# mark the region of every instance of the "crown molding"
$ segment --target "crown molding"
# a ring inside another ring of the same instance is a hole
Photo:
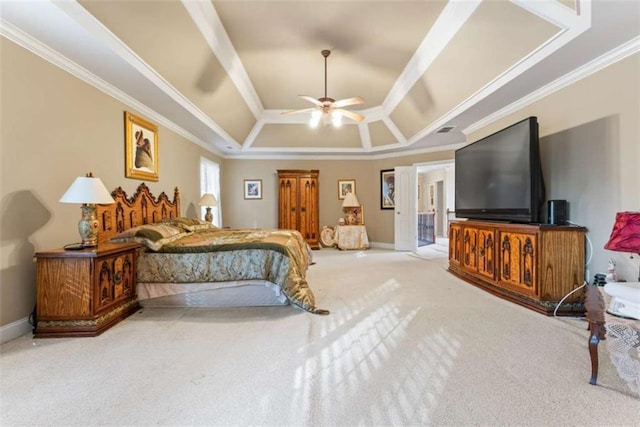
[[[217,155],[222,157],[223,153],[208,143],[193,135],[155,111],[82,67],[18,28],[0,18],[0,34],[15,43],[93,87],[108,95],[145,116],[151,120],[173,131],[188,140]]]
[[[253,149],[241,155],[231,154],[224,155],[224,159],[241,160],[350,160],[376,160],[405,157],[423,154],[455,150],[468,144],[464,142],[454,144],[397,152],[377,154],[371,154],[363,153],[360,148],[353,150],[351,155],[343,154],[318,154],[315,150],[306,154],[300,154],[300,150],[296,150],[295,153],[287,153],[280,149],[261,148],[261,149]]]
[[[512,114],[534,103],[543,98],[561,90],[627,57],[640,51],[640,37],[636,37],[590,62],[557,79],[535,91],[488,116],[476,122],[462,130],[463,134],[468,135],[502,118]]]
[[[259,119],[262,115],[264,108],[252,83],[213,5],[210,1],[204,1],[182,0],[183,5],[193,20],[212,51],[218,59],[230,78],[234,83],[248,107],[256,119]]]

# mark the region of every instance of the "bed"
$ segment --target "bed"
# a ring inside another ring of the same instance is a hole
[[[139,304],[144,307],[172,306],[209,307],[290,305],[314,314],[329,314],[327,310],[316,307],[314,294],[306,280],[306,270],[312,263],[312,251],[297,230],[238,229],[219,229],[204,220],[180,217],[180,192],[175,187],[173,201],[163,192],[156,199],[143,182],[130,198],[121,187],[113,191],[114,204],[98,205],[97,213],[99,224],[98,242],[136,242],[142,245],[137,258],[137,283],[136,288]]]

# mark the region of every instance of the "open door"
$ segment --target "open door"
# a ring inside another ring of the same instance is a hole
[[[417,208],[416,204],[417,194],[417,169],[414,165],[407,167],[396,167],[394,170],[394,179],[395,191],[394,200],[395,204],[394,227],[394,249],[397,251],[417,251]]]

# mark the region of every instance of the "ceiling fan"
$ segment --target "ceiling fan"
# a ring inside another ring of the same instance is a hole
[[[310,125],[315,128],[319,123],[324,116],[325,124],[330,118],[335,127],[341,124],[342,115],[360,123],[366,118],[362,115],[342,108],[347,106],[361,104],[365,102],[363,98],[359,97],[354,97],[336,101],[336,100],[327,96],[327,58],[331,52],[330,50],[322,50],[321,53],[324,58],[325,66],[325,84],[324,97],[316,99],[312,97],[303,95],[298,96],[316,105],[314,107],[298,110],[286,111],[281,114],[286,115],[296,114],[306,112],[312,112]]]

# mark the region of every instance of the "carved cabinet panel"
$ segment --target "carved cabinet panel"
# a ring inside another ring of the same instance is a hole
[[[457,223],[451,223],[449,231],[449,258],[450,262],[458,265],[462,265],[462,225]]]
[[[319,170],[278,170],[278,228],[298,230],[313,249],[319,249],[320,232],[319,227]]]
[[[66,251],[62,249],[36,253],[37,267],[37,287],[34,334],[38,337],[94,336],[99,334],[135,311],[138,307],[135,290],[136,280],[136,254],[139,244],[108,244],[104,243],[95,248],[73,251]]]
[[[464,227],[463,232],[463,265],[467,268],[473,270],[477,270],[477,241],[478,233],[477,228],[468,227]]]
[[[522,293],[531,296],[538,296],[536,282],[536,268],[537,238],[536,234],[521,233],[515,232],[500,232],[500,237],[499,248],[500,254],[498,267],[500,283],[507,287],[516,289]]]
[[[490,279],[495,278],[495,267],[496,263],[495,252],[495,233],[494,229],[478,228],[477,257],[477,269],[479,274]]]
[[[133,295],[135,291],[134,287],[135,279],[133,270],[135,251],[132,251],[110,257],[101,258],[97,259],[95,264],[94,279],[95,288],[94,293],[94,308],[95,312],[101,312],[123,299]]]

